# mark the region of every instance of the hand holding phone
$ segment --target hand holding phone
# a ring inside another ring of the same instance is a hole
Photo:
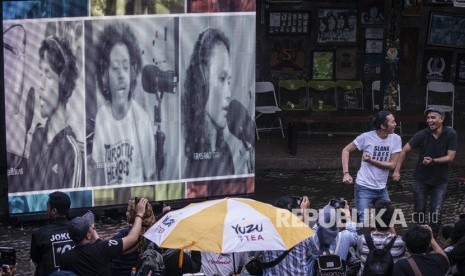
[[[0,247],[0,261],[2,265],[2,269],[4,270],[7,268],[16,266],[16,251],[14,248],[10,247]]]

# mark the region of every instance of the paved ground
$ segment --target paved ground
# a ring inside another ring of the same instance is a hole
[[[297,156],[289,156],[285,141],[274,132],[273,134],[261,134],[261,139],[257,142],[256,157],[257,161],[256,180],[256,193],[250,197],[264,202],[273,203],[275,199],[282,195],[306,195],[310,197],[312,203],[312,207],[318,209],[322,207],[332,198],[345,198],[349,200],[349,204],[353,207],[353,187],[341,184],[340,151],[344,145],[352,140],[354,136],[337,136],[333,137],[300,135],[299,140],[301,144]],[[37,224],[19,225],[8,226],[4,221],[0,226],[0,246],[12,246],[16,248],[18,256],[18,275],[31,275],[32,269],[29,263],[29,249],[31,232],[41,226]],[[448,195],[444,208],[443,225],[451,224],[458,219],[459,214],[465,213],[465,190],[458,189],[456,184],[461,177],[465,176],[465,151],[460,150],[455,163],[451,166],[449,175],[450,179],[448,190]],[[389,183],[389,192],[395,208],[401,208],[408,223],[411,224],[412,204],[411,181],[412,169],[407,169],[403,174],[404,191],[399,190],[395,184]],[[125,225],[122,214],[114,220],[103,217],[97,219],[97,230],[105,239]],[[358,155],[354,155],[351,161],[351,169],[355,172],[360,161]],[[414,154],[407,164],[407,168],[412,167]],[[401,234],[406,230],[398,226],[397,231]]]

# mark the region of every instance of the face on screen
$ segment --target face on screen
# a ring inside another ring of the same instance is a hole
[[[59,76],[52,69],[48,61],[49,57],[47,51],[43,60],[41,60],[40,65],[41,76],[40,81],[40,108],[41,116],[45,118],[49,118],[55,111],[58,107],[59,103]]]
[[[226,125],[226,119],[227,111],[231,95],[230,85],[231,81],[231,67],[229,54],[225,45],[223,44],[216,44],[213,49],[210,60],[209,69],[209,95],[206,107],[206,112],[216,126],[223,129]]]
[[[109,79],[109,87],[111,92],[112,104],[117,106],[124,107],[128,105],[128,98],[130,86],[130,58],[128,50],[126,45],[121,43],[115,45],[112,49],[110,53]]]

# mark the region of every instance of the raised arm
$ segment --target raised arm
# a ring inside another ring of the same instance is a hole
[[[131,230],[127,236],[122,239],[123,243],[123,252],[132,247],[138,242],[139,237],[141,229],[142,220],[148,200],[142,197],[136,207],[136,215],[134,223]]]
[[[432,230],[429,225],[420,225],[425,228],[430,232],[431,236],[431,240],[430,244],[431,248],[435,254],[436,253],[443,255],[446,259],[449,264],[449,260],[446,254],[441,247],[437,242],[434,237]]]

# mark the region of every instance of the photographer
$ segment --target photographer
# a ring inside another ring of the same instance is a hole
[[[311,257],[309,263],[309,275],[313,275],[313,266],[316,259],[324,252],[340,256],[342,260],[346,260],[349,250],[349,248],[355,246],[357,241],[357,235],[355,223],[351,219],[350,208],[348,202],[343,199],[334,199],[320,211],[318,220],[313,229],[316,234],[310,240],[309,246],[310,244]]]
[[[263,270],[263,275],[283,275],[304,276],[309,275],[306,262],[307,256],[307,252],[309,248],[309,242],[311,238],[308,238],[299,243],[291,249],[290,249],[288,253],[280,262],[273,266]],[[300,197],[284,196],[277,199],[274,206],[279,208],[286,209],[292,212],[299,208],[303,215],[310,206],[310,202],[307,196]],[[271,251],[263,251],[263,262],[270,262],[275,260],[286,251],[275,250]]]

